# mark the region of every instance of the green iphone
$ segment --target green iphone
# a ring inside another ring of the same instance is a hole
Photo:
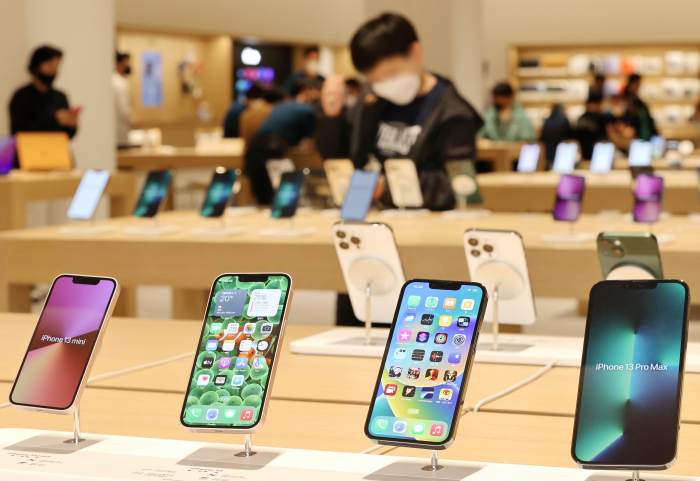
[[[644,232],[601,232],[597,239],[598,255],[602,271],[603,279],[619,279],[623,277],[627,279],[647,278],[652,279],[663,279],[663,274],[657,240],[653,234]],[[647,272],[646,277],[641,271]],[[635,276],[635,270],[639,274]]]

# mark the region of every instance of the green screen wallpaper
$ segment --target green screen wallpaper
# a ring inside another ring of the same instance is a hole
[[[683,285],[675,282],[661,282],[653,289],[625,288],[622,282],[599,284],[591,294],[583,377],[577,414],[574,453],[578,460],[587,463],[641,466],[663,465],[671,461],[675,455],[678,421],[679,381],[684,339],[686,289]]]
[[[194,368],[191,374],[189,387],[182,413],[183,422],[190,426],[231,427],[252,426],[259,420],[263,401],[268,387],[269,376],[278,342],[284,306],[289,287],[289,280],[283,276],[271,276],[264,282],[242,282],[238,276],[222,276],[216,283],[201,336]]]

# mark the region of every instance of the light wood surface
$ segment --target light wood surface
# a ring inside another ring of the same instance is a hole
[[[222,153],[201,153],[196,151],[194,147],[175,147],[171,149],[152,150],[138,149],[119,150],[117,154],[117,165],[120,170],[145,171],[224,166],[230,169],[242,169],[244,164],[242,151],[230,154]]]
[[[477,139],[477,160],[491,163],[493,172],[513,172],[513,163],[518,160],[520,152],[523,142],[503,142],[491,141],[487,139]],[[541,156],[540,168],[545,166]]]
[[[26,211],[28,203],[38,201],[72,198],[83,175],[83,171],[29,172],[14,170],[5,176],[0,176],[0,206],[0,230],[20,229],[26,226]],[[135,205],[135,175],[123,172],[112,172],[104,194],[110,198],[111,217],[116,217],[128,215]]]

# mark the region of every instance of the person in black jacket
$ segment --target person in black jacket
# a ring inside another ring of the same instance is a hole
[[[366,75],[370,88],[351,110],[344,106],[345,81],[339,76],[329,77],[324,83],[321,95],[323,114],[317,122],[316,145],[323,158],[350,158],[357,168],[363,168],[373,156],[380,162],[390,158],[409,158],[415,162],[420,178],[426,207],[435,210],[453,209],[455,202],[450,182],[444,167],[445,161],[476,159],[475,135],[483,123],[473,107],[461,96],[449,80],[427,71],[424,67],[424,55],[423,48],[411,23],[403,17],[395,14],[384,14],[363,25],[355,34],[350,45],[352,59],[356,69]]]

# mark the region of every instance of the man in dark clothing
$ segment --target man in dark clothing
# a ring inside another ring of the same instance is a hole
[[[372,93],[366,94],[351,110],[344,107],[345,82],[341,76],[333,76],[325,81],[321,96],[323,111],[316,128],[317,147],[324,158],[350,158],[357,168],[363,168],[372,156],[381,162],[389,158],[408,158],[414,161],[419,173],[426,207],[436,210],[453,209],[455,202],[450,181],[444,167],[445,161],[476,158],[475,135],[483,123],[476,111],[457,91],[450,81],[426,71],[424,67],[423,48],[412,25],[403,17],[393,14],[384,14],[362,25],[351,41],[351,54],[355,67],[367,77]]]
[[[296,72],[290,74],[284,82],[283,89],[286,96],[291,97],[295,97],[294,92],[295,86],[304,80],[312,80],[319,88],[325,79],[325,78],[319,74],[320,60],[320,51],[318,46],[309,46],[304,49],[304,63],[303,70]]]
[[[554,161],[557,147],[559,143],[566,139],[570,138],[571,134],[570,124],[565,112],[562,104],[553,104],[551,113],[543,123],[540,136],[540,140],[545,146],[545,156],[549,167]]]
[[[265,90],[260,84],[254,83],[245,94],[245,101],[242,103],[237,99],[232,103],[224,119],[224,138],[235,138],[240,137],[240,117],[242,113],[252,101],[263,98]]]
[[[647,105],[639,96],[639,91],[641,84],[641,76],[637,74],[633,74],[628,77],[628,82],[625,88],[624,94],[628,102],[628,109],[625,116],[628,124],[635,129],[636,137],[648,141],[652,136],[659,135],[654,120]]]
[[[606,128],[607,124],[606,117],[602,110],[602,104],[603,98],[601,94],[597,93],[591,93],[588,98],[586,104],[586,112],[578,119],[574,131],[574,137],[580,142],[582,153],[582,158],[589,161],[592,157],[593,150],[595,143],[607,139],[607,132]]]
[[[71,109],[66,96],[63,92],[53,89],[52,85],[58,73],[62,55],[61,51],[49,46],[43,46],[36,49],[32,54],[28,68],[32,78],[32,82],[16,91],[11,100],[9,108],[12,136],[18,132],[66,132],[71,139],[76,134],[79,109]]]

